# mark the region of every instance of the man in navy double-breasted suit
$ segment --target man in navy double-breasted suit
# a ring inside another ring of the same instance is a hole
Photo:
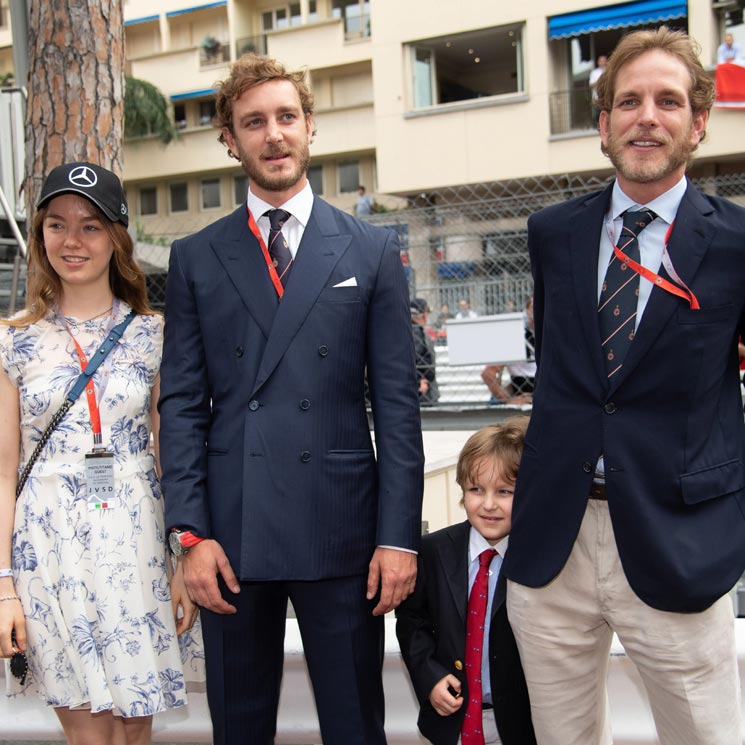
[[[300,73],[289,73],[273,59],[246,54],[233,67],[217,93],[217,119],[229,154],[241,161],[250,182],[247,204],[193,236],[173,243],[167,287],[165,344],[161,378],[161,453],[169,543],[183,557],[185,580],[192,598],[202,607],[207,669],[207,690],[216,743],[273,743],[283,660],[283,640],[288,597],[292,602],[301,631],[324,743],[331,745],[384,743],[382,682],[383,616],[413,590],[421,522],[423,457],[407,290],[395,233],[362,223],[314,197],[306,178],[314,101]],[[377,458],[372,446],[365,406],[365,379],[368,384],[375,426]]]
[[[705,133],[714,88],[687,35],[664,28],[624,36],[598,85],[602,145],[616,169],[616,182],[606,190],[537,212],[529,221],[529,247],[535,284],[535,327],[538,368],[533,410],[516,485],[510,546],[506,559],[508,610],[528,683],[537,740],[540,745],[605,745],[611,742],[606,692],[609,651],[614,630],[642,676],[662,745],[740,745],[740,704],[732,604],[727,594],[745,568],[745,439],[738,373],[737,339],[745,330],[745,210],[725,200],[700,193],[685,180],[686,163]]]

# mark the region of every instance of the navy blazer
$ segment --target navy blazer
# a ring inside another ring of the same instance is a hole
[[[219,541],[241,580],[312,580],[366,573],[375,545],[418,549],[423,487],[423,456],[407,287],[395,232],[359,222],[316,197],[283,297],[279,302],[258,243],[248,228],[246,206],[172,246],[166,293],[166,318],[160,404],[160,443],[167,527],[182,526]],[[365,405],[364,376],[369,382],[376,436],[377,461],[372,445]],[[333,286],[354,277],[356,286]]]
[[[419,729],[434,745],[453,745],[457,743],[465,714],[468,691],[464,667],[468,594],[468,554],[470,523],[466,521],[424,536],[418,563],[418,574],[415,590],[396,610],[397,621],[396,630],[404,661],[409,672],[420,706]],[[503,745],[535,745],[527,688],[515,640],[508,620],[505,599],[506,580],[500,573],[494,595],[488,644],[492,698],[496,723]],[[456,713],[442,718],[429,703],[429,695],[435,684],[448,674],[452,674],[460,680],[464,702]]]
[[[534,588],[549,583],[564,566],[578,533],[598,457],[604,455],[610,515],[623,569],[634,592],[648,605],[665,611],[694,612],[707,608],[733,586],[745,568],[745,437],[739,379],[737,340],[745,331],[745,210],[724,199],[705,195],[689,185],[680,205],[667,249],[674,267],[700,301],[700,310],[658,287],[654,287],[623,366],[609,384],[605,373],[597,313],[597,268],[600,236],[612,188],[544,209],[529,218],[529,245],[535,288],[534,306],[538,368],[532,414],[516,484],[510,544],[505,570],[510,579]]]

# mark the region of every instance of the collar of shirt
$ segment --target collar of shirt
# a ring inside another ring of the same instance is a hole
[[[310,184],[307,180],[303,189],[279,207],[292,214],[282,228],[282,232],[289,245],[291,255],[295,258],[298,248],[311,214],[314,198]],[[268,243],[268,236],[270,227],[269,218],[265,216],[265,212],[275,207],[253,194],[249,186],[247,201],[247,206],[256,221],[265,243]]]
[[[481,553],[487,549],[496,549],[501,557],[503,558],[508,546],[509,535],[500,540],[493,546],[471,525],[469,537],[469,564],[478,558]]]
[[[659,216],[639,234],[639,243],[641,264],[655,273],[659,272],[663,253],[665,236],[677,213],[678,208],[687,188],[687,180],[684,175],[673,187],[647,204],[641,205],[626,195],[616,181],[613,187],[609,212],[601,230],[597,277],[597,295],[599,299],[608,264],[613,253],[612,234],[614,241],[620,236],[622,227],[622,213],[629,209],[648,207]],[[640,281],[636,321],[637,329],[654,285],[642,277]]]

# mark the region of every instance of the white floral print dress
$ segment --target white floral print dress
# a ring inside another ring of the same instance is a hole
[[[125,717],[149,715],[186,704],[184,676],[170,602],[162,498],[150,444],[151,389],[159,371],[162,349],[163,318],[139,315],[132,321],[122,338],[93,377],[102,420],[103,444],[114,453],[116,508],[109,510],[89,510],[86,497],[84,457],[93,444],[89,411],[84,391],[51,437],[32,470],[16,505],[12,557],[16,591],[22,600],[27,626],[30,681],[45,702],[54,707],[88,707],[93,712],[108,710]],[[0,328],[0,355],[3,368],[19,392],[21,427],[21,468],[81,371],[70,333],[61,319],[51,315],[27,328]],[[128,305],[116,303],[115,319],[103,318],[71,326],[88,359],[96,352],[109,326],[119,322],[129,311]],[[185,649],[185,663],[200,655],[199,650]]]

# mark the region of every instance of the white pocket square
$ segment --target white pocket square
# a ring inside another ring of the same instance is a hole
[[[355,275],[343,281],[338,283],[333,286],[334,288],[347,287],[357,287],[357,281]]]

